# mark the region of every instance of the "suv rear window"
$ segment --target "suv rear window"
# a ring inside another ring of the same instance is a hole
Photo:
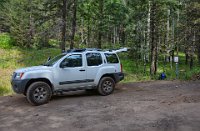
[[[119,63],[119,62],[118,58],[116,54],[113,54],[105,53],[106,59],[107,59],[107,63]]]

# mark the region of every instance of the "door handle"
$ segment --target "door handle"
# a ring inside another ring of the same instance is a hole
[[[82,71],[86,71],[84,69],[80,69],[82,70],[78,70],[82,72]]]

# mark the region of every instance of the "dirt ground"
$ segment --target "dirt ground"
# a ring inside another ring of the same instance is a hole
[[[101,131],[200,131],[200,81],[192,81],[188,82],[178,81],[156,81],[152,82],[131,83],[123,84],[119,84],[113,94],[109,96],[100,96],[94,93],[90,93],[83,91],[73,92],[67,93],[63,96],[56,96],[47,104],[40,106],[31,106],[22,95],[16,95],[12,96],[0,97],[0,131],[33,131],[56,131]]]

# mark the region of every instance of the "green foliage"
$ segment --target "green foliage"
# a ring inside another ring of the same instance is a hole
[[[39,48],[43,47],[47,47],[50,46],[48,42],[51,36],[51,39],[54,39],[54,34],[58,34],[58,29],[59,27],[56,22],[56,19],[49,17],[49,13],[53,14],[54,13],[50,11],[48,12],[45,11],[47,7],[45,7],[45,1],[37,0],[11,0],[4,2],[0,3],[1,5],[2,3],[2,7],[0,10],[0,28],[1,30],[1,25],[4,30],[9,31],[10,36],[15,40],[15,44],[16,46],[25,47],[39,47]]]
[[[49,45],[53,47],[57,47],[59,45],[60,41],[53,39],[49,39],[48,44],[49,42]]]
[[[14,43],[14,40],[6,33],[0,33],[0,48],[4,48],[7,49],[12,47]]]
[[[24,46],[24,47],[28,45],[29,43],[28,37],[29,38],[28,32],[29,26],[29,21],[28,17],[29,17],[28,9],[29,7],[27,6],[28,2],[29,1],[23,0],[18,1],[14,0],[10,0],[4,4],[4,7],[0,13],[1,13],[3,17],[4,25],[9,27],[10,33],[12,37],[16,42],[15,44],[18,46]]]

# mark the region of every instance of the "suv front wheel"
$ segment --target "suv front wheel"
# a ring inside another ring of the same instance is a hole
[[[99,94],[104,96],[109,95],[114,91],[115,85],[115,81],[110,77],[105,77],[101,78],[101,79],[98,86],[98,90]]]
[[[46,83],[44,82],[39,81],[41,82],[35,82],[30,85],[27,90],[26,95],[28,101],[33,105],[41,105],[47,103],[48,103],[48,102],[50,99],[52,95],[51,87]]]

